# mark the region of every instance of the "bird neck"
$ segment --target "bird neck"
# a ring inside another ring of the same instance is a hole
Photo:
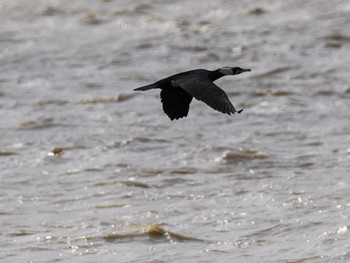
[[[211,81],[214,81],[224,76],[224,74],[222,74],[219,70],[219,69],[212,71],[211,72],[210,70],[208,76]]]

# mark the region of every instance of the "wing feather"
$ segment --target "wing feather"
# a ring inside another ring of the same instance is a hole
[[[177,119],[188,116],[190,102],[191,102],[193,97],[186,92],[185,90],[179,88],[175,90],[167,90],[163,89],[160,94],[163,107],[163,110],[168,116],[171,120]]]
[[[178,80],[176,83],[189,94],[194,97],[198,100],[202,101],[215,110],[227,114],[236,113],[237,111],[230,101],[225,91],[220,88],[207,78],[206,78],[200,77],[195,77],[183,79]],[[241,111],[238,111],[239,114]]]

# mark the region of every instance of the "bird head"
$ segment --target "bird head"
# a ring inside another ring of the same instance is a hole
[[[221,68],[220,67],[219,72],[222,73],[224,75],[236,75],[240,74],[244,72],[251,71],[250,69],[243,69],[239,67],[232,67],[226,66]]]

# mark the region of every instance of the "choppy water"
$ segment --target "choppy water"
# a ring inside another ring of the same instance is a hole
[[[350,262],[350,102],[349,72],[350,68],[350,2],[343,0],[321,1],[208,1],[141,1],[78,1],[0,0],[0,164],[0,262],[329,262]],[[136,93],[131,90],[177,72],[198,68],[215,69],[227,65],[251,68],[252,72],[219,80],[217,84],[226,90],[234,105],[245,110],[242,114],[233,116],[222,115],[194,99],[188,118],[171,122],[162,111],[158,91]]]

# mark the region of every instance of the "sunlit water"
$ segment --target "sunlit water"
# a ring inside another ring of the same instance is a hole
[[[0,164],[0,262],[332,262],[350,262],[350,178],[350,81],[350,5],[348,1],[200,1],[128,1],[34,1],[0,0]],[[220,114],[197,100],[192,102],[188,118],[171,122],[163,112],[158,91],[132,92],[133,88],[151,83],[168,75],[195,68],[215,69],[227,65],[251,68],[252,72],[220,79],[216,83],[226,91],[236,108],[244,108],[243,114],[231,116]]]

